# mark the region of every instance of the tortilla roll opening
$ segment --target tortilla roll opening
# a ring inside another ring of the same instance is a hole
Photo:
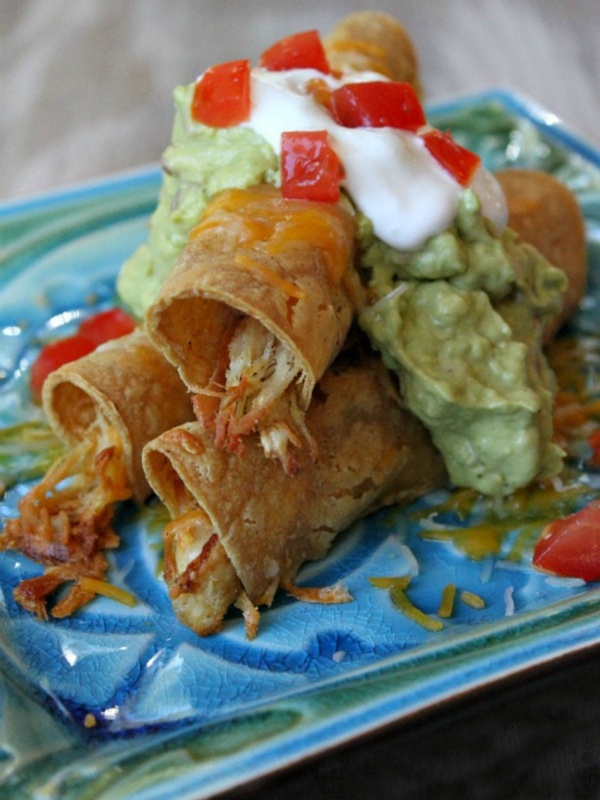
[[[178,618],[199,635],[204,636],[217,632],[222,626],[224,617],[228,610],[237,600],[241,592],[241,582],[205,512],[201,509],[194,509],[168,524],[164,532],[165,564],[165,579],[169,588],[169,595]]]
[[[195,398],[194,406],[198,419],[214,433],[216,443],[233,452],[242,452],[244,437],[258,429],[265,454],[280,459],[287,471],[295,471],[295,459],[289,446],[307,446],[315,457],[312,438],[302,422],[315,385],[344,344],[361,287],[353,268],[354,212],[344,203],[330,204],[284,199],[276,187],[264,185],[247,189],[224,190],[213,199],[145,317],[148,334],[178,371]]]
[[[72,446],[77,446],[96,431],[100,440],[107,437],[120,443],[123,460],[135,502],[141,502],[148,496],[150,489],[141,464],[141,451],[146,442],[164,430],[192,418],[192,410],[189,396],[176,371],[140,328],[131,334],[109,341],[88,355],[60,367],[48,376],[42,389],[42,406],[49,423],[58,436]]]
[[[147,456],[148,467],[154,475],[156,484],[161,487],[161,499],[173,519],[163,531],[165,571],[164,576],[175,613],[180,620],[200,636],[206,636],[221,630],[224,617],[230,607],[235,604],[242,590],[241,582],[222,545],[206,512],[197,505],[193,495],[169,458],[161,451],[152,451]]]
[[[74,382],[58,384],[53,391],[49,402],[52,406],[57,425],[62,431],[69,431],[69,439],[76,440],[81,440],[97,418],[97,408],[94,400],[85,389]]]
[[[188,488],[180,473],[175,467],[173,462],[166,453],[158,450],[151,449],[143,455],[146,461],[145,469],[153,475],[153,485],[158,488],[158,497],[165,506],[172,518],[176,518],[198,507],[193,494]]]

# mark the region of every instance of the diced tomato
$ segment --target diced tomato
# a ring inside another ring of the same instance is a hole
[[[303,32],[291,35],[277,42],[262,53],[259,60],[259,66],[271,71],[279,71],[303,68],[311,68],[329,75],[331,71],[319,33],[315,29]]]
[[[416,131],[426,123],[426,117],[418,97],[414,89],[409,83],[385,81],[370,81],[346,84],[332,92],[330,102],[333,117],[342,126],[351,128],[362,127],[389,127],[411,131]]]
[[[93,342],[76,334],[71,336],[51,342],[45,345],[32,365],[30,373],[30,389],[35,400],[39,401],[43,384],[49,374],[64,364],[85,356],[95,349]]]
[[[552,521],[544,530],[534,550],[533,565],[539,569],[564,577],[580,578],[586,581],[595,581],[600,579],[600,500],[594,500],[577,513]]]
[[[32,365],[30,373],[30,389],[34,399],[39,403],[43,384],[49,374],[61,366],[84,356],[96,349],[99,345],[109,340],[118,338],[132,332],[136,326],[133,320],[123,309],[113,308],[98,313],[83,321],[75,334],[49,343],[45,345]]]
[[[213,66],[204,72],[196,84],[191,105],[191,116],[196,121],[212,127],[230,127],[241,124],[249,118],[251,105],[250,88],[250,64],[248,60],[242,59]]]
[[[78,329],[77,335],[90,341],[96,346],[111,339],[115,339],[130,333],[134,331],[135,325],[134,319],[122,309],[118,308],[112,308],[98,313],[83,321],[80,325]]]
[[[596,467],[600,467],[600,429],[596,429],[588,438],[588,442],[592,450],[592,454],[590,460],[591,464]]]
[[[330,146],[327,131],[306,131],[304,132],[283,132],[281,142],[282,194],[287,199],[302,199],[320,202],[337,202],[340,196],[340,180],[343,174],[341,164],[337,155]]]
[[[478,155],[458,144],[449,133],[434,129],[424,133],[422,137],[428,150],[453,177],[460,184],[465,187],[469,182],[481,161]]]

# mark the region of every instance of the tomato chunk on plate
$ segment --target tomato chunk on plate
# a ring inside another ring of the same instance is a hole
[[[134,331],[135,324],[130,315],[120,308],[112,308],[99,312],[82,321],[78,328],[77,335],[92,342],[96,346],[111,339],[119,338]]]
[[[30,390],[35,401],[39,403],[43,385],[48,375],[62,365],[78,359],[90,353],[103,343],[123,336],[132,332],[135,327],[135,322],[126,312],[119,308],[112,308],[98,313],[83,321],[79,326],[77,332],[72,335],[47,343],[41,350],[38,356],[31,366],[30,375]]]
[[[563,577],[579,578],[585,581],[595,581],[600,579],[600,500],[594,500],[578,512],[551,522],[544,530],[534,550],[533,565],[539,569]]]
[[[38,356],[32,365],[30,373],[30,389],[35,400],[39,401],[41,397],[42,386],[49,374],[64,364],[85,356],[95,349],[93,342],[77,335],[73,335],[56,341],[50,342],[43,347]]]

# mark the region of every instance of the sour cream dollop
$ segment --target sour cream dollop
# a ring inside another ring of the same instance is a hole
[[[278,152],[283,131],[327,131],[331,145],[343,164],[345,175],[342,184],[358,209],[371,220],[376,235],[387,244],[399,250],[413,250],[419,248],[427,239],[448,227],[455,218],[463,189],[428,151],[421,137],[409,132],[391,128],[346,128],[337,124],[325,107],[316,101],[307,87],[312,80],[325,81],[332,91],[345,83],[386,79],[375,73],[352,73],[338,78],[309,69],[301,69],[275,72],[254,66],[251,72],[252,113],[246,124],[258,133]],[[479,198],[483,213],[500,231],[506,226],[507,212],[505,198],[500,186],[491,174],[480,165],[470,185]]]

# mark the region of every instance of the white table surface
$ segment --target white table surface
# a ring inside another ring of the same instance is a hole
[[[347,12],[371,7],[393,13],[408,28],[417,48],[427,100],[432,101],[498,87],[515,89],[546,107],[586,140],[600,147],[600,0],[381,0],[377,3],[321,0],[0,0],[0,201],[27,196],[158,161],[169,138],[172,121],[171,89],[177,84],[189,82],[211,63],[242,57],[256,58],[267,45],[290,33],[315,27],[325,33]]]

